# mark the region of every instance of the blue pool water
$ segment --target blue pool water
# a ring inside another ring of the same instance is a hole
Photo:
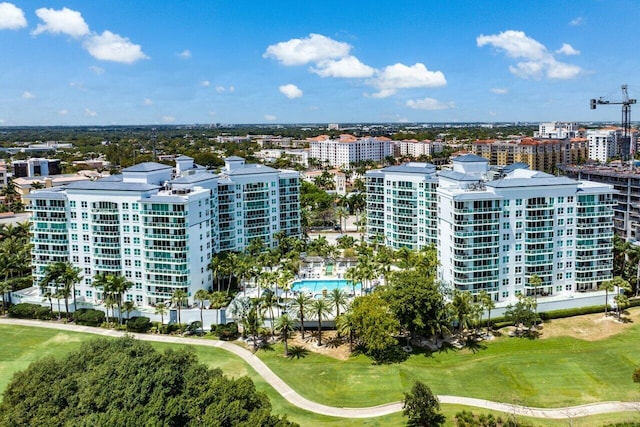
[[[308,290],[314,293],[321,293],[324,288],[329,292],[334,289],[338,288],[339,289],[346,288],[350,291],[352,291],[353,287],[351,283],[346,280],[342,279],[318,280],[303,279],[293,282],[292,290],[297,291]],[[360,289],[360,285],[359,282],[356,286],[356,290]]]

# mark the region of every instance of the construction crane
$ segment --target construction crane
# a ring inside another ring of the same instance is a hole
[[[598,99],[590,99],[590,108],[595,110],[597,105],[622,105],[622,124],[623,134],[622,139],[618,145],[619,154],[622,161],[628,160],[631,154],[632,158],[635,151],[635,147],[631,145],[631,123],[630,119],[631,109],[631,105],[636,103],[636,99],[629,99],[628,92],[628,85],[623,85],[621,86],[623,97],[622,101],[613,101],[607,100],[602,97]]]

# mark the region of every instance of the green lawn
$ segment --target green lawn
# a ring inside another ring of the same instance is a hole
[[[640,326],[634,326],[623,334],[596,343],[566,338],[559,338],[533,341],[501,337],[477,352],[462,351],[413,356],[403,364],[375,366],[361,355],[343,363],[314,353],[301,360],[288,360],[281,357],[281,348],[277,345],[273,351],[262,351],[257,354],[279,375],[305,397],[330,405],[341,406],[368,406],[402,399],[402,392],[409,389],[415,379],[424,380],[437,394],[454,394],[529,405],[554,407],[606,400],[640,400],[640,388],[631,381],[631,373],[640,363]],[[78,347],[81,341],[92,338],[89,334],[70,333],[38,328],[0,326],[0,391],[4,390],[13,372],[25,368],[32,361],[48,355],[61,356]],[[346,420],[315,415],[291,406],[244,362],[222,350],[205,347],[194,347],[199,359],[211,367],[219,367],[229,376],[250,375],[258,389],[268,394],[275,411],[302,425],[343,426],[383,426],[404,425],[404,419],[400,414],[365,420]],[[617,414],[579,419],[572,425],[592,425],[640,419],[640,414]],[[558,426],[567,425],[567,421],[530,420],[533,425]],[[454,413],[464,408],[444,404],[443,409],[451,422]],[[153,344],[158,349],[168,348],[168,344]],[[478,409],[468,408],[477,413],[488,413]]]
[[[281,357],[279,346],[272,352],[259,351],[259,355],[272,369],[303,396],[329,405],[344,406],[370,406],[402,399],[402,392],[408,390],[415,380],[423,380],[437,394],[465,396],[542,407],[559,407],[607,400],[640,401],[640,387],[632,382],[632,373],[640,364],[640,326],[634,326],[626,332],[600,341],[590,342],[566,337],[537,340],[520,339],[505,337],[497,339],[475,353],[468,350],[436,353],[429,355],[413,355],[405,363],[379,366],[372,365],[369,359],[362,356],[354,357],[347,361],[339,361],[317,354],[310,354],[303,360],[288,360]]]

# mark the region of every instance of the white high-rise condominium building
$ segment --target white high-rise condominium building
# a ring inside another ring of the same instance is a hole
[[[589,158],[592,160],[596,160],[602,163],[606,163],[613,157],[619,156],[619,150],[618,141],[622,136],[622,129],[614,127],[610,127],[606,128],[588,130],[586,134],[589,145]]]
[[[378,241],[395,249],[406,247],[413,249],[418,249],[436,243],[437,216],[437,208],[435,195],[437,186],[436,167],[428,163],[411,162],[403,165],[389,167],[379,170],[367,171],[366,176],[367,204],[367,241]]]
[[[365,160],[382,161],[385,157],[393,155],[392,141],[388,138],[384,137],[373,137],[357,138],[351,135],[341,135],[339,139],[335,140],[330,139],[325,134],[318,137],[309,139],[309,158],[313,158],[332,167],[340,167],[349,168],[350,164]]]
[[[81,269],[83,280],[76,288],[76,296],[90,302],[101,301],[103,296],[91,284],[96,274],[122,275],[135,284],[124,297],[145,307],[169,299],[177,288],[186,291],[191,299],[196,290],[211,288],[212,276],[207,267],[214,253],[225,250],[242,251],[254,238],[261,238],[267,246],[275,246],[274,234],[282,230],[288,235],[300,236],[299,177],[297,172],[276,170],[262,165],[245,164],[241,157],[226,158],[226,166],[219,175],[212,174],[194,164],[191,158],[183,156],[176,159],[177,165],[175,175],[172,167],[156,163],[142,163],[123,170],[122,174],[96,181],[77,182],[64,187],[35,191],[28,196],[32,213],[32,256],[34,267],[34,283],[44,289],[48,285],[41,282],[46,266],[57,261],[68,261]]]
[[[614,189],[609,185],[558,177],[541,172],[515,168],[500,180],[487,181],[488,160],[474,155],[464,155],[453,160],[453,170],[440,172],[435,193],[437,229],[436,242],[439,265],[438,277],[447,288],[477,293],[486,290],[495,301],[509,303],[517,300],[518,295],[535,295],[569,297],[576,292],[596,290],[601,282],[612,278],[613,258],[612,254]],[[404,219],[386,216],[387,228],[399,227]],[[393,203],[385,198],[383,208],[376,211],[393,212]],[[539,276],[543,283],[535,288],[529,283],[533,275]],[[378,230],[367,225],[367,238],[372,239]],[[418,224],[406,233],[422,235]]]
[[[559,139],[572,138],[576,137],[579,130],[578,124],[574,122],[561,122],[558,121],[554,122],[539,123],[539,130],[533,134],[535,138],[544,138]]]

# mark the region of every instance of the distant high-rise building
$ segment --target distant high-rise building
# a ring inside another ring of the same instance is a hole
[[[534,132],[534,138],[544,138],[561,139],[577,137],[579,129],[578,124],[574,122],[562,122],[557,121],[553,122],[540,123],[538,132]]]
[[[339,139],[335,140],[326,135],[322,135],[314,138],[309,138],[309,157],[333,167],[338,167],[349,168],[350,164],[362,161],[370,160],[375,161],[382,161],[385,157],[393,155],[392,143],[390,139],[385,137],[371,137],[357,138],[351,135],[340,135]]]
[[[27,160],[16,160],[12,162],[13,176],[17,178],[26,177],[45,176],[61,174],[61,170],[60,159],[31,158]]]

